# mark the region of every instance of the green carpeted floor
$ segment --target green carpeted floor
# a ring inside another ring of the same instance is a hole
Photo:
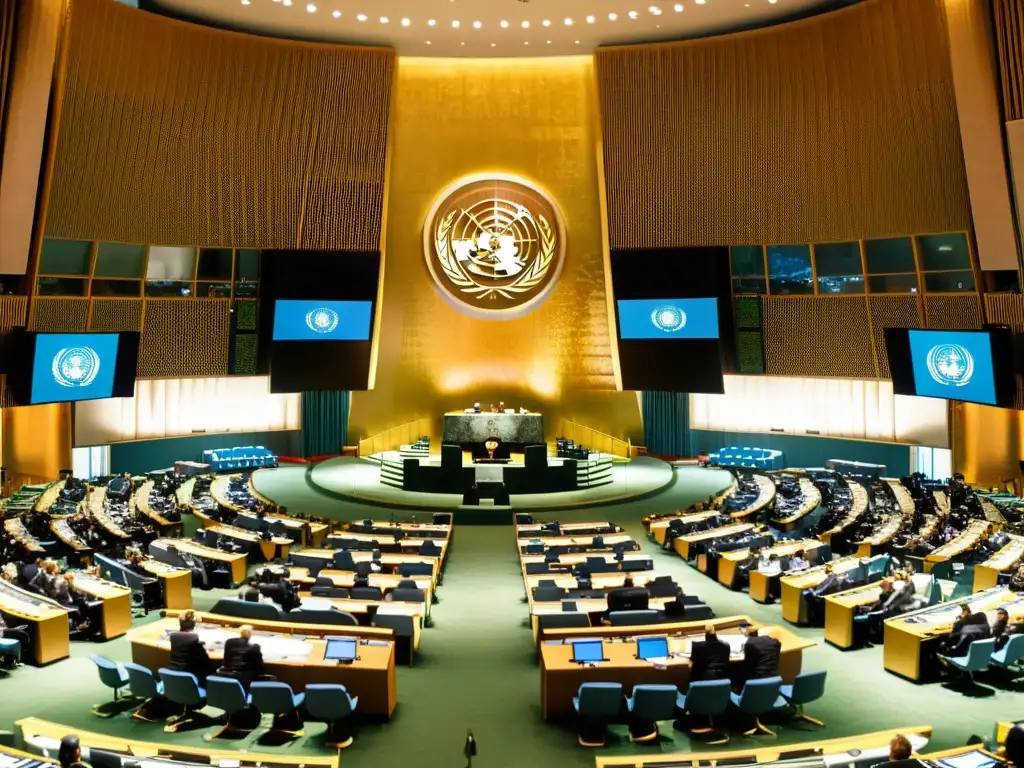
[[[539,718],[540,674],[528,627],[522,580],[511,526],[466,526],[457,527],[439,603],[433,610],[435,626],[426,630],[415,668],[398,668],[398,707],[390,724],[359,727],[354,745],[342,753],[343,764],[359,768],[390,766],[447,767],[464,765],[461,750],[467,728],[472,728],[479,744],[478,768],[524,766],[593,766],[594,752],[578,747],[571,727],[546,724]],[[989,735],[997,718],[1024,717],[1024,696],[1005,686],[986,698],[970,698],[937,684],[919,687],[883,671],[880,647],[845,653],[824,644],[821,630],[796,629],[820,644],[805,652],[805,669],[828,669],[827,697],[808,709],[828,724],[820,730],[808,724],[780,726],[778,738],[734,735],[729,749],[829,738],[904,725],[932,724],[935,728],[934,748],[963,744],[972,734]],[[166,736],[160,727],[131,720],[126,714],[104,721],[89,714],[91,705],[108,699],[108,691],[99,682],[88,655],[95,652],[119,661],[129,660],[128,643],[123,639],[103,644],[73,643],[71,659],[40,669],[24,666],[0,681],[0,728],[10,728],[16,719],[32,715],[84,729],[183,745],[201,745],[203,731]],[[636,503],[558,514],[561,521],[607,519],[620,523],[648,550],[655,552],[655,568],[671,572],[689,593],[700,594],[720,615],[745,614],[767,622],[781,622],[778,606],[760,606],[743,594],[728,591],[646,541],[639,518],[648,512],[672,509],[709,496],[720,482],[712,473],[681,468],[675,484],[657,496]],[[373,508],[321,497],[302,481],[302,471],[282,469],[276,499],[290,508],[348,520],[373,515]],[[684,735],[665,724],[660,745],[635,747],[626,740],[624,726],[614,726],[604,755],[687,751],[692,747]],[[230,744],[249,751],[286,751],[296,754],[321,753],[323,725],[310,722],[304,736],[284,748],[262,748],[253,737]],[[220,594],[196,592],[197,608],[208,607]]]

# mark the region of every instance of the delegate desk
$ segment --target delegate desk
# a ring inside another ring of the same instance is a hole
[[[329,531],[329,525],[322,523],[316,523],[292,517],[283,514],[269,513],[264,516],[264,520],[268,523],[279,522],[287,529],[287,534],[289,538],[303,546],[319,547]],[[258,521],[258,516],[250,511],[239,511],[238,516],[254,521]]]
[[[636,570],[647,570],[653,567],[653,562],[650,555],[640,552],[623,553],[621,561],[617,560],[616,554],[603,551],[590,551],[581,553],[561,553],[556,561],[547,561],[544,555],[521,555],[521,560],[524,572],[527,564],[547,563],[550,570],[561,569],[568,570],[577,565],[585,564],[590,559],[600,558],[606,563],[635,563],[644,562],[645,566]]]
[[[652,521],[649,526],[650,535],[657,544],[664,545],[668,530],[674,520],[681,520],[684,525],[697,524],[710,518],[716,517],[723,513],[716,511],[701,512],[674,516]]]
[[[780,580],[782,615],[785,620],[794,624],[806,623],[807,619],[805,602],[803,598],[803,592],[808,589],[816,587],[826,579],[826,566],[822,565],[799,573],[782,576]],[[860,558],[853,556],[834,560],[830,563],[836,576],[845,574],[858,568],[860,564]]]
[[[864,539],[857,543],[856,556],[863,558],[869,558],[880,549],[888,545],[904,524],[906,518],[904,514],[893,513],[873,535]]]
[[[333,542],[339,539],[349,539],[368,544],[376,542],[377,548],[382,552],[390,551],[401,554],[417,554],[421,546],[429,541],[442,551],[439,559],[443,562],[447,554],[449,541],[445,539],[419,538],[403,538],[396,540],[393,535],[357,533],[346,531],[328,537],[325,543],[327,547],[334,547]]]
[[[935,550],[926,556],[924,565],[925,573],[929,572],[936,564],[959,557],[978,545],[988,534],[991,524],[986,521],[975,520],[955,538]]]
[[[798,527],[806,516],[814,512],[821,505],[821,492],[810,478],[805,475],[799,478],[799,484],[802,494],[802,500],[800,506],[791,513],[781,518],[772,517],[770,524],[774,527],[786,532],[792,531]]]
[[[978,592],[993,587],[997,585],[1000,574],[1009,572],[1016,568],[1024,558],[1024,536],[1011,536],[1011,541],[984,562],[974,566],[973,592]]]
[[[22,589],[9,582],[0,581],[0,611],[12,620],[8,622],[13,626],[23,623],[27,624],[31,642],[30,652],[33,662],[38,666],[68,657],[70,652],[68,611],[52,600]]]
[[[608,522],[582,522],[580,523],[569,523],[559,524],[559,536],[588,535],[610,535],[623,532],[622,527]],[[516,525],[517,538],[543,539],[547,535],[544,530],[544,523]]]
[[[413,627],[413,649],[419,651],[424,619],[428,614],[428,606],[424,603],[416,603],[385,601],[359,600],[350,598],[335,598],[314,596],[309,592],[300,592],[301,610],[335,610],[351,614],[356,619],[365,619],[361,626],[371,626],[376,615],[389,615],[408,616],[414,618]],[[348,625],[336,625],[335,634],[343,634]]]
[[[154,481],[148,480],[142,484],[134,494],[134,500],[137,510],[152,523],[156,525],[160,536],[177,535],[179,536],[184,524],[180,521],[172,522],[153,509],[150,504],[150,494],[154,487]],[[194,480],[190,482],[194,485]]]
[[[989,624],[993,622],[995,609],[1006,606],[1012,614],[1024,611],[1024,598],[1003,587],[997,587],[973,595],[966,600],[944,603],[887,620],[884,625],[884,666],[886,670],[915,681],[930,679],[938,674],[938,665],[936,654],[939,640],[950,632],[953,624],[959,616],[960,605],[965,602],[969,603],[973,612],[984,612],[989,614]]]
[[[820,534],[819,539],[826,544],[831,545],[832,536],[839,534],[851,526],[863,515],[867,512],[869,504],[867,491],[860,482],[847,478],[847,485],[851,493],[851,504],[848,512],[834,527]]]
[[[766,475],[754,473],[751,476],[758,488],[758,495],[750,504],[736,511],[729,513],[733,520],[741,520],[755,515],[761,512],[776,499],[777,488],[771,478]]]
[[[411,538],[430,539],[437,541],[441,539],[447,540],[451,539],[452,526],[448,524],[432,523],[398,522],[394,523],[376,520],[369,520],[371,529],[368,533],[373,534],[378,530],[385,533],[398,529]],[[340,531],[336,535],[344,535],[346,531]],[[352,532],[363,533],[368,532],[360,530]],[[355,522],[351,525],[360,525]]]
[[[249,551],[257,545],[264,560],[268,562],[279,557],[286,559],[293,543],[291,538],[275,536],[268,540],[264,540],[260,533],[231,525],[222,523],[195,509],[192,514],[199,519],[204,529],[213,532],[219,536],[230,539],[243,546]]]
[[[875,582],[825,596],[825,640],[831,644],[844,649],[850,648],[854,643],[854,619],[860,606],[874,605],[882,594],[880,583]],[[923,574],[918,574],[915,584],[915,596],[919,588],[930,586],[932,578]],[[898,590],[902,582],[895,581],[893,586]]]
[[[541,705],[544,719],[562,718],[574,714],[572,700],[581,684],[587,682],[620,682],[628,696],[636,684],[665,683],[682,688],[688,683],[690,669],[689,654],[693,640],[703,640],[705,624],[712,623],[716,626],[719,638],[729,643],[733,651],[732,662],[741,663],[745,639],[739,626],[742,622],[765,626],[746,617],[734,616],[710,621],[670,623],[653,625],[570,629],[546,631],[540,647],[541,677]],[[773,633],[781,642],[780,673],[786,683],[791,683],[801,670],[803,650],[816,645],[780,627],[773,627]],[[636,658],[636,636],[668,635],[670,658],[659,660],[660,670],[652,662]],[[585,666],[573,661],[572,639],[603,639],[603,657],[609,660],[592,666]]]
[[[421,576],[403,577],[399,574],[383,573],[373,573],[368,576],[368,586],[379,588],[384,594],[397,587],[399,582],[407,578],[413,580],[418,588],[424,591],[428,614],[433,595],[432,579],[428,576]],[[355,574],[350,571],[343,571],[324,569],[319,572],[318,577],[330,578],[335,587],[350,588],[355,587]],[[308,568],[291,566],[289,570],[289,580],[307,589],[315,583],[315,578],[310,576]]]
[[[193,557],[220,562],[230,569],[232,584],[239,584],[245,580],[247,573],[247,556],[242,553],[231,553],[205,546],[186,539],[157,539],[164,546],[174,548]]]
[[[314,756],[249,752],[236,749],[213,749],[194,745],[150,743],[103,733],[85,731],[79,728],[54,723],[35,718],[26,718],[16,722],[22,743],[38,748],[44,746],[49,753],[55,754],[61,738],[73,732],[79,739],[86,765],[91,756],[87,751],[94,749],[117,753],[132,758],[151,768],[180,766],[189,767],[203,764],[215,766],[238,766],[242,768],[339,768],[339,754]],[[187,757],[170,761],[174,755],[187,755]],[[168,762],[148,762],[163,758]]]
[[[247,623],[254,627],[252,641],[260,644],[267,673],[288,684],[298,693],[311,683],[332,683],[344,685],[350,694],[359,697],[359,712],[390,718],[396,704],[395,645],[392,631],[375,628],[304,624],[215,617],[203,614],[195,630],[204,643],[211,660],[222,661],[225,640],[238,636],[238,627]],[[167,633],[178,629],[178,619],[168,617],[152,623],[134,628],[128,633],[133,661],[155,672],[169,663],[170,649]],[[357,660],[347,665],[325,659],[326,635],[356,636],[360,638]]]
[[[736,568],[750,556],[750,548],[720,553],[718,565],[718,582],[734,590],[736,581]],[[781,576],[781,571],[776,569],[768,571],[753,570],[749,571],[750,583],[750,595],[752,599],[763,603],[768,601],[771,581]],[[799,552],[811,553],[823,546],[822,542],[812,539],[785,541],[763,550],[762,554],[767,554],[779,557],[791,556]]]
[[[595,547],[594,538],[600,538],[604,541],[595,548],[611,549],[614,545],[632,541],[631,535],[623,533],[624,534],[604,535],[562,536],[540,537],[533,536],[517,540],[521,554],[529,544],[542,544],[545,549],[557,547],[579,547],[588,548]]]
[[[482,412],[478,413],[450,412],[444,415],[442,435],[442,443],[448,445],[460,445],[465,451],[481,445],[490,437],[497,436],[510,448],[520,450],[527,445],[542,445],[546,444],[543,417],[540,413],[502,413]]]
[[[435,590],[438,583],[440,567],[440,558],[436,557],[405,554],[384,553],[380,555],[379,561],[383,567],[391,569],[396,573],[402,565],[418,563],[428,564],[432,567],[431,582]],[[308,549],[295,554],[292,558],[294,563],[296,556],[322,562],[324,568],[333,560],[336,550],[326,549]],[[352,551],[350,553],[354,562],[369,562],[373,560],[372,551]]]
[[[29,553],[45,557],[46,551],[38,539],[31,534],[20,517],[13,517],[4,521],[4,528],[7,534],[13,541],[17,543]]]
[[[101,621],[100,634],[105,639],[110,639],[125,634],[131,626],[131,589],[81,571],[71,571],[73,588],[83,593],[90,598],[101,601],[100,615]]]
[[[166,564],[149,557],[144,557],[135,564],[135,568],[144,571],[146,575],[160,579],[165,607],[174,610],[183,610],[192,608],[192,574],[190,570]]]
[[[755,526],[749,523],[742,523],[719,527],[708,531],[704,531],[677,537],[674,541],[674,549],[683,559],[690,560],[695,544],[702,543],[708,543],[715,539],[743,533],[754,530]]]

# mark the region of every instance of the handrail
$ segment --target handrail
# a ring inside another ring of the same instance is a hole
[[[358,453],[360,457],[366,457],[386,451],[395,449],[404,444],[412,444],[422,436],[430,433],[430,419],[423,418],[394,427],[358,441]]]
[[[590,449],[615,456],[626,458],[630,458],[631,446],[629,441],[622,440],[564,418],[559,420],[558,436],[575,441],[577,445],[582,445]]]

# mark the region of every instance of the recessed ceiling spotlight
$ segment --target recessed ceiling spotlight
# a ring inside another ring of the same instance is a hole
[[[315,4],[311,3],[310,3],[306,5],[306,11],[310,13],[313,13],[317,11],[317,8]]]
[[[356,19],[360,22],[364,22],[367,20],[367,16],[364,14],[358,14]]]
[[[389,23],[389,18],[385,16],[380,16],[379,20],[381,24],[385,24]]]
[[[706,3],[706,0],[695,0],[695,1],[698,5],[702,5]],[[773,0],[769,0],[770,3]]]
[[[591,24],[595,23],[595,19],[596,20],[594,16],[591,15],[586,17],[586,22],[590,24]]]
[[[429,27],[434,27],[436,23],[436,19],[428,19],[427,23]]]
[[[427,40],[426,43],[426,45],[430,45],[432,44],[430,40]]]
[[[508,21],[504,19],[500,21],[500,24],[501,28],[507,28],[509,27],[509,23]]]
[[[465,46],[465,42],[463,40],[460,44],[461,46]],[[453,2],[455,1],[453,0],[452,0]]]
[[[609,20],[614,21],[618,18],[617,14],[615,13],[609,13],[608,16]]]
[[[658,6],[653,5],[648,8],[649,12],[653,15],[661,15],[662,11]]]
[[[480,29],[482,26],[482,22],[478,21],[480,20],[477,20],[473,21],[472,26],[477,29]]]
[[[451,24],[452,28],[458,28],[460,27],[460,23],[458,20],[454,20]]]
[[[638,16],[638,12],[636,11],[629,11],[628,15],[630,19],[635,20]]]
[[[402,18],[401,21],[401,26],[406,27],[410,26],[411,22],[409,18]]]
[[[551,44],[552,42],[551,40],[547,40],[546,42],[547,44]]]
[[[529,45],[529,41],[524,41],[524,45]]]
[[[552,24],[551,23],[550,20],[546,19],[545,18],[542,22],[543,26],[548,27]]]
[[[578,45],[581,42],[578,40],[573,41]]]
[[[241,3],[244,5],[249,5],[251,2],[251,0],[241,0]]]
[[[280,0],[274,0],[274,2],[280,2]]]
[[[680,3],[676,3],[674,6],[674,10],[677,12],[681,12],[684,10],[684,6]]]
[[[530,26],[530,22],[528,21],[523,21],[520,26],[524,29],[528,29]]]
[[[573,22],[574,21],[570,18],[566,18],[565,17],[564,22],[566,26],[572,26]]]
[[[492,46],[490,47],[496,47],[496,43],[492,42],[490,45]]]
[[[333,11],[332,16],[336,19],[340,18],[342,16],[342,12],[338,10],[334,10],[336,11]]]

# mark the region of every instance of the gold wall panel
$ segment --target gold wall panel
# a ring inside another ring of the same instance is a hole
[[[12,78],[13,64],[14,41],[16,34],[16,10],[18,3],[14,0],[0,0],[0,157],[2,157],[7,116],[6,104]]]
[[[980,329],[984,322],[978,294],[971,293],[956,295],[925,295],[924,300],[926,327],[936,329],[964,330],[975,329]]]
[[[639,402],[633,393],[614,392],[615,384],[606,294],[597,155],[597,109],[591,57],[500,60],[400,59],[396,86],[386,232],[385,263],[376,379],[373,391],[353,393],[349,440],[353,441],[417,419],[430,419],[434,439],[439,438],[443,412],[500,400],[543,412],[551,436],[563,417],[620,438],[641,439]],[[546,190],[562,211],[566,230],[566,251],[562,276],[546,301],[524,317],[499,321],[471,317],[450,306],[435,288],[424,258],[422,228],[434,196],[459,179],[475,173],[504,173],[518,175]]]
[[[985,314],[988,322],[995,324],[1009,325],[1015,334],[1024,334],[1024,298],[1021,294],[999,293],[992,293],[984,295],[985,307]]]
[[[32,304],[30,325],[31,330],[43,332],[79,332],[86,331],[89,311],[89,299],[85,298],[57,297],[35,297]]]
[[[46,227],[48,236],[134,243],[180,244],[248,248],[303,248],[375,251],[379,249],[391,85],[395,58],[392,50],[303,43],[234,33],[176,21],[110,0],[74,0],[66,39],[67,61]]]
[[[611,248],[690,246],[754,243],[807,243],[970,229],[971,223],[942,0],[867,0],[849,8],[766,29],[687,42],[598,49],[596,56],[600,92]]]
[[[23,484],[51,482],[57,478],[61,470],[72,468],[71,411],[72,406],[69,402],[2,409],[3,461],[7,471],[9,487],[14,490]]]
[[[877,378],[866,297],[855,297],[805,297],[796,298],[764,297],[762,304],[762,322],[764,334],[765,370],[766,375],[797,376],[820,376],[850,378]]]
[[[874,345],[879,378],[890,378],[891,374],[888,362],[884,333],[884,328],[921,328],[921,320],[918,300],[915,296],[885,295],[872,295],[868,297],[872,340]]]
[[[1001,77],[1003,108],[1007,121],[1024,119],[1024,0],[992,0]]]
[[[142,327],[143,304],[141,299],[93,299],[91,309],[89,324],[89,331],[123,332],[128,331],[140,331]]]
[[[146,301],[144,325],[141,339],[138,376],[152,378],[167,377],[222,376],[228,374],[228,345],[230,326],[230,301],[226,299],[178,299],[158,300],[150,299]]]
[[[1024,457],[1024,412],[974,404],[954,402],[952,406],[952,433],[953,471],[963,473],[967,482],[986,487],[1002,487],[1007,480],[1014,480],[1020,477],[1019,461]]]

